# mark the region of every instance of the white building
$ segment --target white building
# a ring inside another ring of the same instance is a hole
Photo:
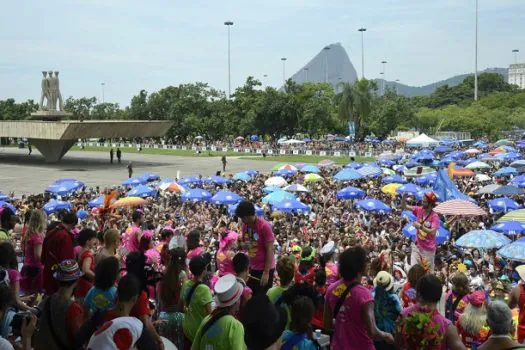
[[[509,84],[518,85],[520,89],[525,89],[525,63],[520,63],[522,64],[511,64],[509,67],[509,77],[508,82]]]

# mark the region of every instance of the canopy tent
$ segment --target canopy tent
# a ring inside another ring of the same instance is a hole
[[[423,133],[416,137],[407,141],[405,145],[412,147],[426,147],[439,144],[439,141],[433,139]]]

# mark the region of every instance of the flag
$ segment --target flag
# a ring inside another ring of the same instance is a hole
[[[433,189],[440,201],[445,201],[455,199],[460,199],[464,200],[473,201],[473,199],[466,195],[460,192],[456,186],[452,181],[448,175],[446,170],[443,169],[438,171],[437,179],[435,181]]]

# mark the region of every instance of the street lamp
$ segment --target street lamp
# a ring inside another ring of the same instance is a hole
[[[514,54],[515,60],[515,64],[519,63],[518,62],[518,57],[519,49],[513,49],[512,51]]]
[[[476,0],[476,7],[475,12],[476,10],[475,27],[475,77],[474,86],[474,100],[478,100],[478,22],[479,2],[480,1]]]
[[[384,94],[385,88],[386,72],[386,64],[389,63],[385,60],[383,60],[382,62],[381,60],[383,71],[383,78],[382,91],[383,96]]]
[[[223,24],[226,25],[228,29],[228,99],[231,95],[231,67],[230,48],[230,28],[234,23],[231,21],[227,21]]]
[[[282,57],[281,60],[283,64],[283,84],[284,86],[286,82],[285,73],[285,63],[287,59],[286,57]]]
[[[364,28],[361,28],[357,30],[360,32],[361,32],[362,50],[362,79],[364,79],[364,32],[368,29]]]
[[[308,80],[308,73],[309,69],[307,66],[305,69],[304,67],[305,75],[305,82],[309,81]]]
[[[328,83],[328,50],[330,50],[330,48],[331,47],[327,46],[325,48],[324,46],[325,56],[325,83]]]
[[[102,97],[102,103],[105,103],[105,90],[104,92],[105,87],[105,83],[103,82],[101,83]]]

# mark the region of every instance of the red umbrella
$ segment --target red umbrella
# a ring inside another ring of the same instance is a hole
[[[486,211],[475,204],[471,202],[464,200],[454,199],[456,200],[451,200],[441,203],[434,208],[434,211],[438,213],[443,215],[466,216],[483,216],[488,215]]]

